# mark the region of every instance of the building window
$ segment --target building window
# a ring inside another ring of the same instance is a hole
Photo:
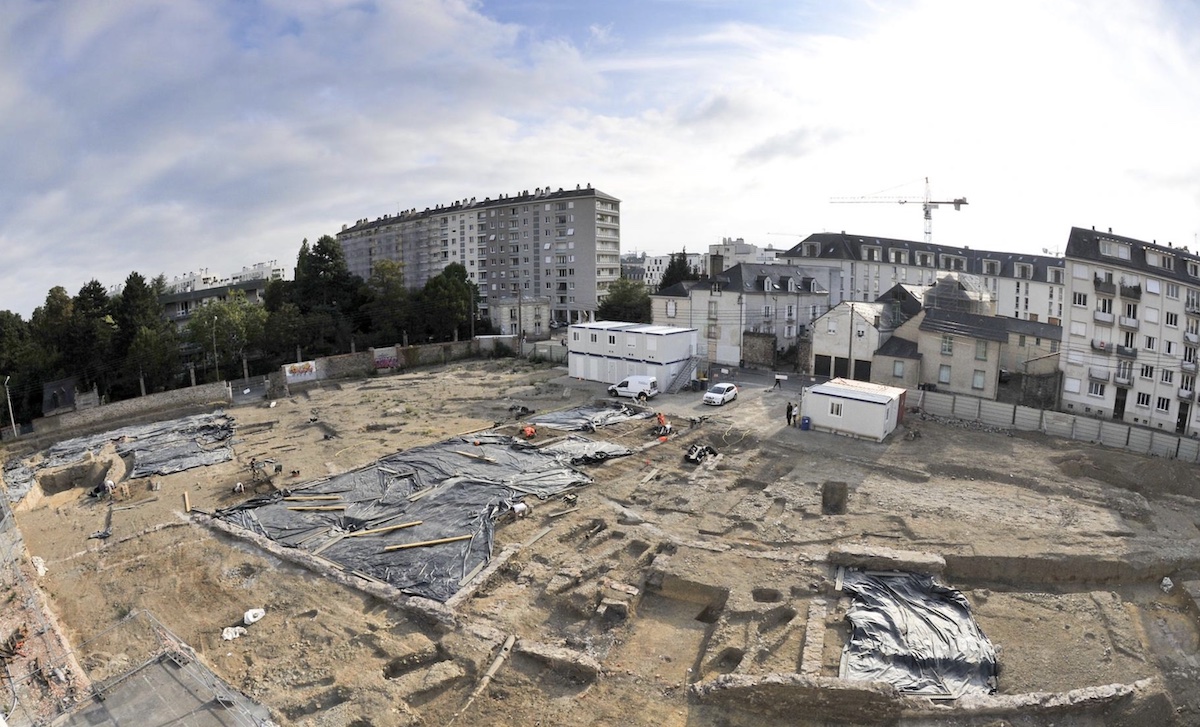
[[[1156,410],[1164,413],[1169,413],[1170,407],[1170,401],[1169,397],[1157,397]]]
[[[949,335],[943,335],[941,341],[941,353],[945,355],[951,355],[953,352],[953,338]]]
[[[895,360],[893,363],[893,377],[898,378],[903,378],[904,374],[904,361],[900,360]]]
[[[1163,353],[1167,355],[1172,356],[1176,355],[1176,342],[1172,340],[1166,339],[1164,341],[1164,348]]]
[[[1131,319],[1138,319],[1138,307],[1136,303],[1125,303],[1125,317]]]
[[[1144,407],[1148,408],[1151,403],[1151,397],[1150,393],[1144,392],[1138,392],[1136,402],[1137,406]]]
[[[1105,384],[1095,381],[1089,381],[1088,388],[1088,395],[1095,397],[1103,397],[1105,393]]]
[[[951,379],[951,366],[943,364],[939,366],[938,382],[944,384],[949,384]]]
[[[843,406],[842,402],[836,401],[829,401],[829,413],[831,416],[840,417],[842,416]]]
[[[977,360],[986,361],[988,357],[988,343],[984,340],[977,340],[975,348],[975,359]]]
[[[1125,260],[1130,260],[1130,245],[1119,243],[1113,240],[1102,239],[1100,241],[1100,254],[1111,257],[1115,257]]]
[[[1144,340],[1144,344],[1143,348],[1146,350],[1153,351],[1156,349],[1157,341],[1156,337],[1152,336],[1145,336]]]
[[[1154,375],[1154,365],[1144,364],[1141,367],[1140,374],[1141,378],[1146,379],[1153,379]]]
[[[616,341],[616,339],[615,335],[609,335],[608,338],[608,343],[611,345],[615,345]]]
[[[981,390],[985,387],[985,371],[979,370],[974,370],[972,381],[972,389]]]
[[[1174,312],[1165,312],[1165,325],[1171,327],[1178,327],[1178,314]]]
[[[676,317],[677,313],[677,305],[676,301],[666,301],[666,315],[668,318],[672,318]]]
[[[1080,307],[1087,307],[1087,294],[1080,292],[1073,292],[1072,305]]]

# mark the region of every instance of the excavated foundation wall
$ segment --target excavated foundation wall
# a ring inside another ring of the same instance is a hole
[[[171,412],[177,414],[179,410],[195,406],[228,403],[231,399],[229,387],[225,381],[154,394],[52,417],[45,417],[34,420],[35,434],[57,433],[63,430],[85,428],[101,424],[108,424],[156,412]]]

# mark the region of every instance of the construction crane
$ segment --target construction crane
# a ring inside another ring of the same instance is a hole
[[[925,181],[925,194],[923,198],[884,196],[838,197],[829,199],[831,203],[896,203],[900,204],[921,203],[924,215],[924,224],[925,242],[932,242],[932,220],[931,211],[942,205],[952,205],[956,211],[968,203],[966,197],[962,197],[946,201],[936,201],[931,199],[929,180],[926,176]]]

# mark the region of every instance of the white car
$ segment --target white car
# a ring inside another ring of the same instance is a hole
[[[723,405],[728,402],[735,400],[738,394],[738,389],[736,385],[729,383],[723,383],[712,386],[706,393],[703,398],[703,403],[713,405]]]

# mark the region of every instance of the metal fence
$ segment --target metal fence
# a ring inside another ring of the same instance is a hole
[[[979,422],[989,426],[1026,431],[1033,431],[1074,440],[1093,442],[1142,454],[1147,454],[1192,462],[1200,462],[1200,441],[1170,432],[1129,425],[1121,422],[1003,403],[964,395],[921,390],[908,390],[906,401],[908,406],[916,406],[933,415]]]

